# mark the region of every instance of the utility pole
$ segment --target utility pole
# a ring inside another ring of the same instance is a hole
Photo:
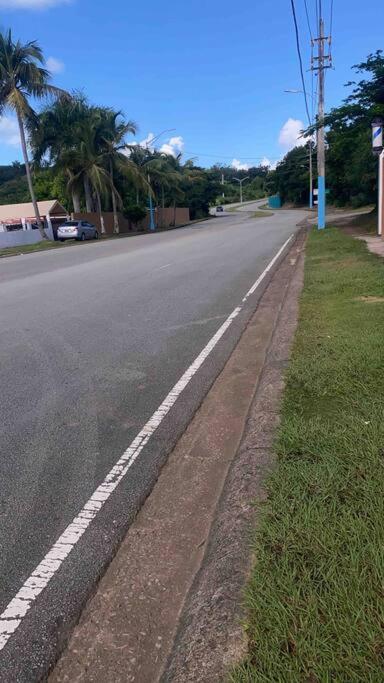
[[[318,55],[312,59],[317,62],[317,66],[312,65],[312,70],[317,71],[318,75],[318,118],[317,141],[317,159],[318,181],[318,229],[324,229],[326,222],[326,195],[325,172],[325,141],[324,118],[324,93],[325,69],[332,67],[331,54],[325,54],[324,48],[326,40],[330,44],[330,38],[324,35],[324,22],[322,16],[322,5],[321,0],[319,2],[319,37],[314,39],[314,43],[317,43],[318,49]]]
[[[224,188],[224,173],[222,173],[221,176],[221,184],[223,187],[222,197],[224,198],[225,197]]]
[[[235,177],[234,180],[237,180],[235,181],[239,182],[240,188],[240,201],[241,205],[243,202],[242,185],[245,180],[249,179],[248,175],[246,178],[240,179]]]
[[[325,192],[325,142],[324,119],[324,26],[322,17],[320,16],[319,28],[318,57],[319,96],[318,107],[318,117],[319,125],[317,141],[317,155],[318,177],[318,228],[321,229],[325,228],[326,197]]]
[[[313,172],[312,157],[313,149],[312,138],[310,138],[309,145],[309,161],[310,167],[309,171],[310,181],[309,195],[310,193],[309,200],[309,207],[312,211],[313,207]]]

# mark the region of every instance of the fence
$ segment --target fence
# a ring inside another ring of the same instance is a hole
[[[189,208],[181,207],[174,208],[168,208],[162,209],[158,207],[155,211],[155,222],[157,227],[162,228],[167,228],[174,224],[179,225],[183,225],[190,222]],[[124,234],[138,230],[148,230],[150,226],[150,220],[149,213],[143,220],[136,224],[132,223],[120,213],[118,214],[119,222],[119,233]],[[93,212],[86,213],[72,213],[73,219],[85,220],[95,225],[101,234],[102,230],[99,213]],[[112,235],[114,231],[113,212],[102,212],[105,234]]]

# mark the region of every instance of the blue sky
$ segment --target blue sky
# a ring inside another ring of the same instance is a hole
[[[65,89],[83,89],[92,102],[121,109],[139,124],[139,140],[167,129],[175,129],[161,138],[161,142],[183,150],[186,158],[196,157],[199,164],[227,163],[256,164],[264,157],[273,161],[279,158],[294,144],[296,132],[306,117],[301,94],[284,94],[284,89],[301,89],[290,4],[290,0],[241,0],[186,0],[147,0],[143,2],[87,0],[0,0],[2,28],[11,27],[15,36],[23,41],[35,39],[40,43],[54,73],[54,82]],[[334,0],[333,51],[335,70],[327,73],[327,106],[338,104],[346,92],[342,85],[352,77],[351,65],[364,59],[370,51],[383,47],[384,3],[380,0]],[[21,158],[14,120],[7,115],[0,120],[0,164]],[[305,68],[309,68],[309,36],[304,13],[304,0],[296,0]],[[331,0],[323,0],[324,12],[329,30],[329,11]],[[307,0],[314,25],[315,0]],[[311,74],[306,74],[309,90]]]

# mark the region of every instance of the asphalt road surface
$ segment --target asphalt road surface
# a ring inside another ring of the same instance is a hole
[[[65,560],[58,564],[45,590],[28,578],[50,550],[173,387],[241,300],[305,214],[299,211],[280,211],[271,217],[252,219],[253,205],[240,213],[226,213],[215,219],[175,231],[83,245],[0,260],[1,301],[0,306],[0,483],[0,615],[0,634],[6,635],[0,655],[0,681],[38,681],[47,669],[130,522],[151,489],[166,458],[229,355],[257,303],[258,291],[247,299],[239,315],[199,369],[127,473]],[[23,586],[20,605],[13,600]],[[24,597],[29,599],[27,612],[23,615]]]

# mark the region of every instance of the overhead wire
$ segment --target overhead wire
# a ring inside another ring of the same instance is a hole
[[[313,37],[311,25],[309,15],[307,0],[304,0],[305,10],[308,28],[311,40],[313,40]]]
[[[236,155],[231,155],[211,154],[201,153],[189,151],[185,151],[184,154],[188,155],[192,155],[198,157],[207,157],[214,158],[218,160],[223,159],[232,159],[236,158],[240,161],[252,161],[263,160],[266,156],[252,157],[239,157]],[[271,159],[272,161],[277,159],[280,157],[272,157]]]
[[[306,111],[309,123],[311,126],[311,117],[309,111],[307,90],[304,75],[303,66],[303,62],[301,52],[299,33],[297,18],[296,13],[296,9],[294,0],[290,0],[295,30],[296,42],[297,52],[299,61],[300,71],[305,103]]]

